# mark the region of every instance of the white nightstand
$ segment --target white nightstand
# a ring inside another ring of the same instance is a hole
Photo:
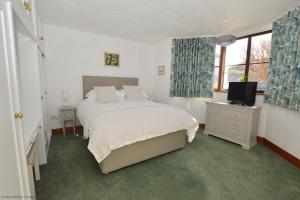
[[[65,138],[65,128],[66,122],[71,121],[73,125],[73,129],[74,137],[76,134],[76,106],[62,106],[59,108],[61,115],[63,130],[63,134]]]

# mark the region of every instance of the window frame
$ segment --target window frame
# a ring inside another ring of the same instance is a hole
[[[272,30],[268,30],[266,31],[260,32],[244,36],[240,37],[237,38],[237,40],[248,38],[247,49],[246,56],[245,71],[244,75],[247,76],[249,76],[249,71],[251,63],[252,64],[262,64],[260,63],[252,63],[250,62],[251,54],[252,38],[258,36],[266,34],[272,33]],[[217,88],[213,90],[216,92],[222,92],[227,93],[228,90],[223,88],[224,80],[225,63],[226,53],[226,47],[221,47],[219,68],[218,81]],[[257,94],[260,95],[264,95],[264,91],[262,90],[257,90]],[[270,63],[268,62],[261,62],[264,63]]]

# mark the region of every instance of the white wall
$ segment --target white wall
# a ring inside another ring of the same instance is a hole
[[[61,127],[59,119],[54,119],[59,113],[59,106],[63,105],[62,94],[64,89],[69,90],[70,96],[70,104],[75,105],[79,103],[82,99],[82,75],[133,77],[139,77],[141,87],[151,95],[153,88],[152,78],[153,73],[154,47],[150,45],[119,39],[98,35],[81,31],[68,29],[50,25],[45,25],[46,41],[46,50],[47,54],[45,60],[45,73],[46,89],[48,93],[47,106],[48,127],[49,131],[54,128]],[[112,52],[116,52],[120,54],[120,67],[111,68],[109,67],[104,67],[104,51]]]
[[[48,112],[48,126],[50,130],[61,126],[58,119],[54,119],[54,116],[58,115],[58,108],[63,104],[62,97],[62,93],[64,89],[68,89],[70,93],[70,104],[77,104],[82,98],[82,83],[81,79],[82,75],[127,76],[140,78],[141,86],[157,101],[171,104],[186,109],[197,119],[199,123],[205,123],[206,106],[204,102],[208,100],[221,101],[226,101],[226,94],[222,93],[214,93],[214,99],[198,98],[169,98],[170,73],[171,53],[171,40],[167,39],[155,45],[143,44],[94,34],[85,32],[46,25],[46,44],[47,56],[45,61],[46,69],[46,86],[48,93],[47,114]],[[256,105],[262,106],[258,131],[259,135],[265,137],[298,158],[300,158],[300,145],[296,143],[300,142],[300,136],[299,132],[300,128],[300,113],[276,107],[263,104],[263,96],[257,96],[257,100]],[[120,53],[121,68],[108,68],[103,66],[103,51],[116,52]],[[162,76],[157,76],[157,68],[160,64],[166,66],[166,75]]]
[[[266,138],[293,155],[300,158],[300,147],[299,143],[300,139],[300,113],[280,108],[281,107],[270,106],[267,104],[263,104],[263,95],[258,95],[256,99],[256,105],[262,106],[259,122],[258,135]],[[156,67],[161,65],[166,66],[166,74],[162,76],[157,75],[157,69],[155,66],[154,77],[154,97],[156,101],[167,103],[183,108],[190,112],[194,116],[195,116],[199,123],[205,123],[206,108],[205,101],[226,101],[227,97],[227,93],[214,93],[213,99],[201,98],[177,98],[179,97],[171,98],[169,97],[170,75],[171,53],[171,39],[166,39],[156,45]]]
[[[265,137],[272,142],[298,158],[300,159],[300,112],[285,109],[277,106],[272,106],[264,103],[264,106],[268,111],[266,122],[265,133]]]

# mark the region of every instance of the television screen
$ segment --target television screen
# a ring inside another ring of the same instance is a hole
[[[257,82],[230,82],[229,85],[228,96],[227,98],[230,103],[234,104],[238,104],[250,106],[253,106],[255,103],[256,98]]]

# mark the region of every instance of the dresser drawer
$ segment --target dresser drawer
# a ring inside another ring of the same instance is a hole
[[[208,108],[208,116],[212,116],[221,117],[227,119],[237,120],[243,122],[247,122],[249,120],[249,116],[248,113],[242,111],[236,110],[231,109],[231,110],[224,109]]]
[[[207,120],[207,124],[206,126],[207,130],[225,135],[228,137],[241,141],[244,139],[247,131],[247,123],[242,122],[230,119],[227,119],[210,115]]]

